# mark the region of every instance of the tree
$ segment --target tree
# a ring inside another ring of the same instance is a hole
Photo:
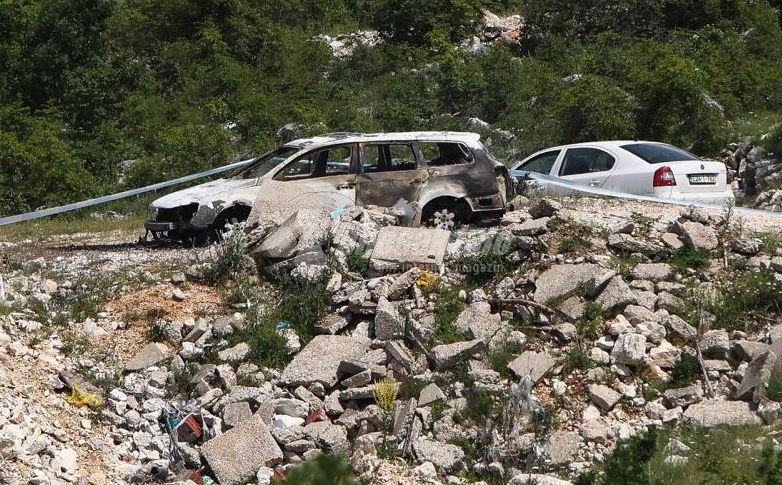
[[[474,31],[481,18],[483,4],[482,0],[379,0],[379,4],[373,19],[373,26],[387,39],[393,42],[403,42],[415,45],[426,45],[439,35],[451,42],[458,42]]]

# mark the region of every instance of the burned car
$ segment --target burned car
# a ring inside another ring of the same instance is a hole
[[[359,206],[399,207],[407,213],[409,225],[423,224],[444,227],[475,221],[497,220],[504,213],[511,185],[507,168],[488,153],[477,134],[452,132],[414,132],[409,133],[355,134],[350,133],[332,134],[292,141],[253,161],[232,176],[173,193],[154,201],[151,206],[158,216],[144,226],[156,237],[189,238],[198,233],[217,233],[228,223],[246,220],[257,201],[276,202],[294,209],[312,205],[332,209]]]

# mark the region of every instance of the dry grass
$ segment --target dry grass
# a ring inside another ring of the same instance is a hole
[[[145,288],[126,294],[111,302],[106,307],[106,311],[121,317],[126,322],[142,322],[148,324],[159,319],[166,319],[174,321],[180,321],[190,318],[216,314],[224,309],[224,297],[223,292],[216,288],[193,283],[188,284],[184,289],[187,297],[184,301],[176,301],[171,297],[175,288],[169,284],[165,283]]]

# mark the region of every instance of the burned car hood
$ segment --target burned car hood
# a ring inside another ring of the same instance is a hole
[[[212,205],[216,202],[220,205],[231,205],[235,203],[241,203],[249,206],[252,205],[257,195],[256,179],[219,179],[169,194],[155,200],[151,205],[158,209],[169,209],[196,203],[201,204]]]

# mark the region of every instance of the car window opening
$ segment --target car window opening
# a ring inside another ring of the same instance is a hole
[[[287,166],[280,174],[280,179],[285,180],[296,180],[338,175],[346,175],[350,173],[351,150],[350,146],[337,146],[323,149],[308,153],[300,157]]]
[[[415,155],[411,145],[403,144],[373,144],[363,146],[361,152],[362,167],[363,173],[373,173],[395,171],[413,170],[417,167]]]
[[[253,179],[258,178],[265,174],[277,166],[300,149],[296,147],[281,147],[261,156],[247,166],[238,171],[234,176],[244,179]]]
[[[419,143],[419,148],[428,166],[444,166],[464,164],[470,163],[473,159],[473,155],[467,147],[459,143],[451,143],[447,142],[433,143]]]

